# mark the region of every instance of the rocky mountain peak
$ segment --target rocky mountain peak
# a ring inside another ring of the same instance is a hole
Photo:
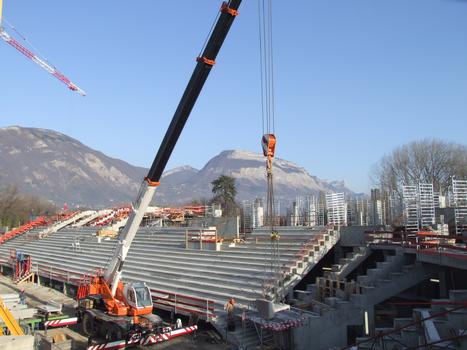
[[[134,200],[141,182],[146,174],[147,170],[107,156],[82,144],[81,142],[66,135],[52,130],[14,126],[0,128],[0,185],[16,184],[22,192],[41,196],[61,205],[66,201],[70,206],[83,205],[97,207],[116,205]],[[226,150],[209,160],[203,168],[199,170],[187,165],[168,170],[163,175],[160,187],[156,193],[155,201],[159,204],[182,204],[197,200],[210,199],[212,196],[210,183],[220,175],[227,175],[236,178],[239,201],[259,197],[264,197],[266,192],[266,182],[264,158],[262,154],[240,150]],[[281,159],[274,159],[275,192],[279,200],[292,201],[299,195],[306,195],[323,191],[349,191],[342,182],[321,180],[311,175],[303,168],[291,162]]]

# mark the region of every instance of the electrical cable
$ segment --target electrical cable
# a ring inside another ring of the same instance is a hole
[[[218,12],[215,17],[210,29],[208,33],[202,46],[198,56],[201,57],[205,49],[209,39],[214,29],[215,25],[216,24],[218,19],[220,15],[220,12]]]
[[[32,49],[35,53],[37,53],[40,58],[44,61],[51,66],[56,69],[56,68],[31,42],[14,26],[4,18],[3,19],[3,20],[11,29],[13,31]]]

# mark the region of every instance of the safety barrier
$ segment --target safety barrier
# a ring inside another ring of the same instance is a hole
[[[196,314],[204,318],[208,321],[216,317],[214,310],[214,301],[207,299],[195,297],[174,292],[155,289],[151,289],[153,296],[153,305],[162,309],[176,312],[181,312],[185,314]],[[73,285],[78,286],[78,295],[80,292],[80,288],[86,285],[94,275],[103,269],[96,267],[93,273],[82,273],[78,272],[37,263],[34,267],[34,271],[40,278],[44,278]],[[6,260],[0,259],[0,264],[11,266],[10,262]]]
[[[204,229],[190,230],[186,230],[185,239],[185,249],[195,249],[204,250],[205,248],[208,250],[220,250],[223,239],[217,236],[217,231],[214,227],[214,229]]]
[[[467,237],[461,236],[452,236],[438,235],[434,233],[430,234],[426,232],[414,233],[400,232],[370,231],[365,233],[365,240],[370,245],[381,245],[398,246],[407,249],[412,249],[421,254],[432,254],[448,256],[463,259],[467,259]]]
[[[44,217],[40,217],[20,227],[10,231],[6,233],[2,236],[0,238],[0,244],[2,244],[7,241],[13,238],[26,232],[31,230],[36,227],[46,225],[47,223],[46,219]]]
[[[153,302],[155,306],[165,310],[174,311],[174,313],[181,311],[185,313],[194,314],[204,317],[208,321],[216,316],[214,312],[214,301],[206,299],[189,296],[177,293],[164,291],[155,289],[151,289]]]

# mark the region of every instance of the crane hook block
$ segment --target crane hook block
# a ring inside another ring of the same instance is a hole
[[[196,60],[198,62],[202,62],[206,64],[212,66],[216,64],[215,60],[212,60],[205,57],[197,57]]]
[[[269,158],[273,158],[275,153],[276,139],[275,135],[273,134],[264,134],[262,138],[262,142],[263,154],[264,156]]]
[[[223,2],[221,6],[220,12],[223,13],[227,13],[234,17],[238,15],[239,13],[238,11],[229,7],[227,2]]]
[[[160,182],[156,181],[152,181],[147,177],[144,178],[144,179],[148,184],[148,186],[155,187],[159,186],[160,184]]]

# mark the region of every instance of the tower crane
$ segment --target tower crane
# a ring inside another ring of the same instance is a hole
[[[150,289],[142,282],[124,284],[121,279],[122,272],[128,252],[145,213],[153,197],[167,163],[195,103],[214,64],[218,53],[238,12],[242,0],[231,0],[222,4],[217,20],[204,47],[200,56],[196,58],[197,63],[160,146],[151,168],[142,183],[134,205],[134,209],[118,238],[118,242],[109,264],[104,273],[93,276],[89,283],[83,284],[78,292],[81,297],[78,301],[77,313],[78,319],[82,324],[84,332],[92,338],[97,334],[104,336],[108,342],[123,339],[127,341],[134,341],[135,337],[142,340],[140,344],[148,344],[145,339],[149,339],[159,332],[161,319],[152,313],[153,307]]]
[[[5,42],[13,47],[28,58],[34,62],[39,66],[48,72],[56,78],[65,84],[69,89],[78,93],[82,96],[87,95],[84,91],[72,82],[45,59],[37,55],[22,45],[9,34],[6,31],[3,26],[2,17],[3,0],[0,0],[0,36]]]

